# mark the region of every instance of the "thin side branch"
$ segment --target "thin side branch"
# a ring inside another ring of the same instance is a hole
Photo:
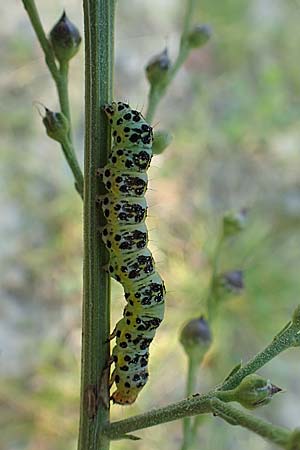
[[[229,404],[223,402],[217,398],[213,398],[211,401],[212,412],[223,419],[231,425],[238,425],[248,429],[266,439],[280,446],[285,447],[290,439],[291,431],[282,427],[276,426],[272,424],[234,407]]]
[[[47,38],[42,25],[36,5],[34,0],[22,0],[23,4],[31,22],[33,28],[44,53],[46,63],[53,78],[56,82],[59,78],[59,71],[55,61],[55,57],[51,46]]]
[[[152,410],[144,414],[138,415],[127,419],[114,422],[105,427],[104,431],[110,439],[119,439],[128,433],[161,424],[180,419],[184,417],[208,413],[211,411],[210,403],[211,395],[209,394],[204,395],[197,394],[189,398],[162,408]]]
[[[173,65],[170,70],[168,75],[163,83],[152,85],[149,92],[148,97],[148,106],[146,114],[146,120],[150,123],[152,123],[157,107],[159,103],[165,94],[168,87],[182,65],[185,61],[190,51],[187,41],[187,35],[190,29],[194,11],[196,3],[196,0],[188,0],[186,6],[185,14],[183,24],[183,28],[180,41],[180,45],[177,57]]]
[[[220,390],[227,390],[232,389],[239,385],[243,378],[249,374],[254,373],[264,365],[284,351],[292,347],[299,346],[300,344],[299,324],[296,322],[289,322],[284,328],[263,351],[259,353],[249,361],[246,365],[242,367],[231,376],[222,384],[217,388]]]
[[[266,348],[252,359],[243,367],[229,376],[227,380],[206,394],[195,394],[187,399],[177,403],[136,416],[110,424],[105,427],[104,431],[110,439],[119,439],[132,432],[182,418],[212,412],[212,407],[211,400],[218,395],[219,390],[223,391],[235,388],[242,380],[246,376],[254,372],[280,353],[288,348],[300,346],[300,319],[296,318],[294,312],[294,319],[286,325]],[[270,435],[272,432],[272,428],[270,428]],[[300,312],[300,307],[296,311]],[[268,426],[263,423],[263,427]],[[258,421],[261,419],[254,419]]]
[[[22,0],[24,6],[42,49],[44,54],[46,64],[51,74],[56,86],[61,110],[68,120],[69,124],[69,132],[65,143],[61,145],[62,149],[75,180],[75,188],[83,199],[83,175],[77,159],[71,135],[71,131],[72,127],[70,109],[68,91],[68,63],[63,64],[58,68],[52,47],[46,35],[42,25],[36,5],[34,0]]]

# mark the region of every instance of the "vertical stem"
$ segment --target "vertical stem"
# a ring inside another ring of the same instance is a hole
[[[96,169],[105,165],[111,145],[110,130],[101,108],[104,103],[111,101],[113,80],[114,17],[115,4],[114,0],[84,0],[85,32],[86,90],[85,182],[84,197],[84,258],[83,281],[83,325],[80,422],[78,450],[109,450],[109,439],[103,435],[103,428],[109,421],[109,409],[99,397],[101,375],[102,377],[101,388],[102,397],[109,396],[108,379],[108,373],[104,378],[102,375],[109,358],[109,345],[108,341],[110,320],[110,280],[108,275],[103,271],[102,266],[107,263],[108,257],[105,247],[99,236],[99,227],[103,226],[105,220],[96,204],[96,197],[102,193],[100,183],[96,176]]]
[[[215,292],[214,293],[215,288],[216,278],[218,274],[218,268],[221,249],[224,239],[223,231],[219,237],[214,251],[212,263],[212,272],[210,282],[206,299],[207,314],[208,322],[211,324],[214,318],[215,314],[216,303]]]
[[[60,77],[58,82],[57,83],[57,87],[59,98],[62,113],[67,117],[69,124],[70,127],[69,132],[69,138],[71,138],[72,131],[71,128],[71,117],[69,100],[68,83],[69,62],[61,62],[60,65]]]
[[[199,361],[194,359],[193,357],[188,357],[188,372],[187,376],[186,395],[188,397],[195,392],[196,388],[197,376],[197,372],[199,365]],[[183,441],[182,445],[181,450],[186,450],[190,448],[192,439],[192,417],[187,417],[183,419]]]

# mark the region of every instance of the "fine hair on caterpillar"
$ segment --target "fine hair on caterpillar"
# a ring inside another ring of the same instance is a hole
[[[126,303],[122,318],[116,325],[111,337],[116,339],[111,359],[115,363],[109,386],[116,385],[116,389],[111,396],[112,402],[123,405],[132,404],[148,380],[149,347],[164,316],[164,301],[166,292],[163,280],[157,272],[152,254],[148,248],[148,231],[145,223],[148,207],[145,196],[148,184],[147,170],[151,164],[153,135],[152,128],[145,120],[140,112],[131,108],[127,103],[114,102],[103,107],[110,124],[113,138],[113,145],[105,167],[98,170],[107,191],[99,200],[107,223],[101,230],[101,236],[109,252],[110,258],[107,268],[108,274],[123,285]]]

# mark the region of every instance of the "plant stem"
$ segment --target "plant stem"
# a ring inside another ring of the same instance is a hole
[[[72,131],[71,128],[72,121],[71,120],[70,106],[69,102],[68,83],[69,62],[61,62],[60,65],[60,76],[58,81],[57,84],[56,82],[59,99],[61,110],[63,114],[67,117],[69,124],[69,139],[71,140]]]
[[[104,431],[111,439],[118,439],[131,432],[186,417],[196,415],[209,413],[212,410],[211,399],[220,396],[227,401],[230,401],[231,392],[227,395],[223,392],[218,392],[235,388],[242,380],[246,376],[254,372],[280,353],[288,348],[300,346],[300,320],[296,319],[288,323],[284,328],[263,351],[259,353],[243,367],[234,373],[222,383],[210,391],[206,394],[196,394],[182,401],[127,419],[111,423],[106,425]],[[274,426],[270,424],[270,430]]]
[[[54,54],[51,46],[46,36],[42,25],[39,16],[34,0],[22,0],[30,20],[33,28],[36,34],[45,56],[45,61],[53,78],[56,82],[59,78],[59,71],[56,64]]]
[[[68,120],[69,124],[68,142],[61,145],[64,154],[70,167],[75,179],[75,186],[81,197],[83,198],[83,175],[77,159],[71,135],[71,131],[72,127],[70,111],[68,91],[68,62],[61,64],[59,68],[57,66],[54,53],[42,25],[34,0],[22,0],[33,28],[43,51],[45,57],[45,61],[55,83],[58,95],[61,110]]]
[[[188,397],[196,391],[197,377],[197,372],[199,365],[199,360],[189,356],[188,361],[188,372],[187,376],[186,395]],[[181,450],[186,450],[190,448],[192,437],[192,426],[190,417],[185,417],[183,421],[183,441],[182,445]]]
[[[100,183],[96,177],[96,169],[106,164],[111,144],[111,132],[101,107],[104,103],[111,101],[113,81],[114,37],[114,20],[115,4],[114,0],[84,0],[86,83],[86,126],[85,159],[84,224],[83,323],[81,394],[80,421],[78,450],[109,450],[109,439],[103,435],[103,427],[109,422],[109,403],[108,370],[103,370],[108,367],[109,351],[110,305],[110,276],[103,271],[103,265],[107,262],[108,254],[99,234],[99,227],[104,226],[105,220],[95,202],[98,195],[104,192],[100,187]]]
[[[209,402],[212,394],[207,394],[203,395],[197,394],[197,395],[176,403],[171,404],[165,407],[153,410],[146,413],[112,423],[106,426],[104,432],[112,439],[118,439],[131,432],[176,420],[189,416],[200,414],[204,414],[210,412],[210,404]]]
[[[82,172],[77,160],[77,159],[74,154],[74,150],[71,142],[67,136],[65,140],[61,145],[64,155],[73,174],[75,181],[75,186],[82,199],[83,199],[84,192],[84,181]]]
[[[221,249],[223,241],[223,233],[219,236],[216,247],[214,251],[212,263],[212,272],[206,298],[206,302],[208,321],[211,325],[215,314],[215,307],[216,307],[214,290],[216,278],[218,271],[218,266],[220,254]],[[183,422],[183,444],[181,450],[187,450],[193,447],[193,444],[195,441],[198,428],[203,420],[203,416],[198,415],[192,421],[190,417],[185,418]],[[188,374],[188,378],[187,382],[189,386],[190,381],[190,377],[193,376],[192,371],[194,368],[189,366],[193,363],[189,360]],[[195,392],[195,387],[194,385],[187,395],[189,395],[193,392]]]
[[[262,367],[268,362],[277,356],[282,352],[293,346],[298,346],[300,343],[299,326],[291,322],[282,332],[278,334],[268,346],[249,361],[246,365],[242,367],[237,371],[218,387],[218,389],[223,391],[232,389],[239,385],[243,378],[248,375],[255,372]]]
[[[226,404],[214,397],[211,401],[212,409],[214,413],[232,425],[239,425],[252,431],[266,439],[280,446],[285,447],[291,435],[291,431],[282,427],[275,426],[272,424],[234,407],[229,404]]]
[[[148,106],[146,114],[146,118],[147,122],[151,124],[153,120],[158,104],[162,98],[165,94],[168,87],[180,68],[183,64],[187,57],[189,53],[190,49],[187,42],[187,35],[190,29],[192,18],[196,3],[196,0],[187,0],[182,32],[180,42],[179,52],[175,61],[163,83],[152,85],[149,92],[148,97]]]
[[[207,313],[208,317],[207,319],[210,325],[211,325],[215,315],[216,303],[215,292],[216,278],[218,274],[218,268],[221,249],[223,242],[224,238],[223,231],[219,237],[214,251],[212,263],[212,272],[206,300]]]

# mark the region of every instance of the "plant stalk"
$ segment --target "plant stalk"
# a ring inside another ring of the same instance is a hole
[[[72,127],[68,91],[68,62],[61,64],[59,69],[57,65],[52,47],[46,35],[42,25],[36,5],[34,0],[22,0],[24,6],[42,49],[44,54],[46,64],[56,85],[61,110],[68,120],[69,124],[69,132],[65,143],[61,144],[62,149],[71,170],[74,176],[76,189],[83,199],[83,175],[77,159],[71,134]]]
[[[84,222],[83,312],[81,390],[80,422],[78,450],[109,450],[109,439],[103,433],[103,428],[109,421],[109,370],[107,370],[109,354],[110,304],[110,276],[103,271],[103,266],[108,260],[108,254],[99,234],[99,227],[104,225],[105,219],[96,203],[97,196],[104,193],[104,188],[96,176],[96,169],[106,164],[111,144],[111,132],[101,107],[112,99],[114,50],[114,22],[115,4],[114,0],[84,0],[85,43],[86,91],[85,95],[86,115],[85,158]]]
[[[211,401],[212,409],[214,413],[232,425],[239,425],[252,431],[266,439],[280,446],[285,447],[288,442],[291,435],[291,431],[282,427],[272,425],[272,424],[250,414],[236,408],[214,397]]]
[[[181,34],[180,45],[177,57],[173,65],[170,70],[168,75],[163,83],[152,85],[149,92],[148,97],[148,105],[146,115],[146,119],[149,124],[153,123],[153,119],[158,105],[161,100],[165,94],[168,87],[180,68],[183,64],[187,57],[189,53],[190,49],[187,43],[187,35],[190,29],[194,11],[196,3],[196,0],[187,0],[187,2],[184,16],[182,33]]]
[[[60,77],[57,83],[56,84],[62,113],[67,117],[69,124],[69,131],[68,136],[70,140],[71,138],[72,133],[71,126],[72,122],[71,120],[70,105],[69,101],[68,82],[69,62],[61,62],[60,65]]]
[[[187,376],[186,395],[188,397],[196,391],[197,379],[197,371],[199,367],[199,360],[189,356],[188,361],[188,372]],[[181,450],[187,450],[190,448],[192,440],[192,426],[191,417],[185,417],[183,420],[183,441],[182,445]]]
[[[119,439],[132,432],[164,423],[194,415],[205,414],[212,412],[212,408],[211,399],[220,396],[228,401],[231,393],[227,395],[218,391],[223,391],[233,389],[240,383],[245,376],[253,373],[279,354],[289,348],[300,346],[300,326],[299,322],[294,320],[286,325],[263,351],[259,353],[240,369],[227,378],[224,382],[217,386],[206,394],[195,394],[186,399],[176,403],[171,404],[165,407],[154,410],[123,420],[111,423],[106,425],[104,431],[111,439]],[[265,424],[264,427],[270,427],[270,435],[272,432],[273,424]],[[194,436],[197,430],[194,429]],[[240,424],[244,426],[242,421]],[[258,432],[258,434],[264,435]]]
[[[84,181],[82,172],[77,159],[74,154],[74,150],[71,142],[67,136],[66,137],[64,141],[61,145],[64,155],[69,166],[73,174],[75,182],[75,187],[82,199],[83,199],[84,193]]]
[[[175,420],[181,419],[188,416],[209,413],[211,409],[210,405],[211,393],[203,395],[197,394],[195,397],[191,397],[176,403],[171,404],[165,407],[153,410],[140,415],[135,416],[122,420],[111,423],[105,427],[105,433],[112,439],[119,439],[128,433]]]
[[[233,389],[238,386],[245,376],[249,374],[254,373],[264,365],[284,351],[292,347],[300,345],[299,325],[291,322],[279,333],[265,349],[260,352],[220,385],[218,389],[223,391]]]

